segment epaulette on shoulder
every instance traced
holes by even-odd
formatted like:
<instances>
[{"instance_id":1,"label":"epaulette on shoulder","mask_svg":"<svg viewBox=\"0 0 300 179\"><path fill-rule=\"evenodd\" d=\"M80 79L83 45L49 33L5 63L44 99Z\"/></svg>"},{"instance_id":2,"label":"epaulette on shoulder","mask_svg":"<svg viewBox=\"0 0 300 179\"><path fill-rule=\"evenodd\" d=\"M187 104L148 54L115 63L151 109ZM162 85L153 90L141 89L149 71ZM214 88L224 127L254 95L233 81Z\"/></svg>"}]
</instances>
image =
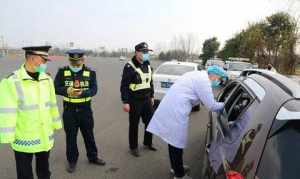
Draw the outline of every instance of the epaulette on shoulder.
<instances>
[{"instance_id":1,"label":"epaulette on shoulder","mask_svg":"<svg viewBox=\"0 0 300 179\"><path fill-rule=\"evenodd\" d=\"M11 78L14 74L15 73L11 73L4 78L8 79Z\"/></svg>"},{"instance_id":2,"label":"epaulette on shoulder","mask_svg":"<svg viewBox=\"0 0 300 179\"><path fill-rule=\"evenodd\" d=\"M15 75L17 75L17 70L10 73L10 74L6 76L6 79L10 79Z\"/></svg>"},{"instance_id":3,"label":"epaulette on shoulder","mask_svg":"<svg viewBox=\"0 0 300 179\"><path fill-rule=\"evenodd\" d=\"M85 70L92 71L96 71L90 67L85 66Z\"/></svg>"},{"instance_id":4,"label":"epaulette on shoulder","mask_svg":"<svg viewBox=\"0 0 300 179\"><path fill-rule=\"evenodd\" d=\"M68 70L68 66L64 66L59 68L58 69L59 72L66 70Z\"/></svg>"},{"instance_id":5,"label":"epaulette on shoulder","mask_svg":"<svg viewBox=\"0 0 300 179\"><path fill-rule=\"evenodd\" d=\"M125 66L125 68L132 68L132 65L130 63L126 63Z\"/></svg>"},{"instance_id":6,"label":"epaulette on shoulder","mask_svg":"<svg viewBox=\"0 0 300 179\"><path fill-rule=\"evenodd\" d=\"M96 73L96 70L94 68L88 67L85 66L85 69L83 69L91 72Z\"/></svg>"}]
</instances>

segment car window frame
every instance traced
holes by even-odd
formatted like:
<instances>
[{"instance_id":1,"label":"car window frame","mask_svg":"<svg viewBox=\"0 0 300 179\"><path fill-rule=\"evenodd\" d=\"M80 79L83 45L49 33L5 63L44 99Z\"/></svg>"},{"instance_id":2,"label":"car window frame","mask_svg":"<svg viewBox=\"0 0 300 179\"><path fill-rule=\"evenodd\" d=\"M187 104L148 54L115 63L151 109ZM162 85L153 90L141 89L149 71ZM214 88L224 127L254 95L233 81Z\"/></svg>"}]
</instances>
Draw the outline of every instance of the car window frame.
<instances>
[{"instance_id":1,"label":"car window frame","mask_svg":"<svg viewBox=\"0 0 300 179\"><path fill-rule=\"evenodd\" d=\"M242 110L236 118L238 119L242 114L243 116L243 114L255 100L255 99L251 93L249 93L249 92L242 84L241 86L240 84L239 89L236 90L242 89L240 90L244 90L245 94L246 92L248 96L249 94L250 100L250 101L247 105L247 106L242 109ZM238 95L234 101L229 111L228 112L228 117L230 117L231 113L233 109L233 108L242 96L242 94L238 94ZM233 120L229 120L227 121L232 121L234 122L235 120L233 121Z\"/></svg>"},{"instance_id":2,"label":"car window frame","mask_svg":"<svg viewBox=\"0 0 300 179\"><path fill-rule=\"evenodd\" d=\"M261 102L264 99L266 95L266 91L264 87L261 85L254 79L250 77L245 77L247 78L244 78L243 82L246 87L247 85L247 87L257 99L259 101L257 102ZM249 82L252 82L251 87ZM252 85L254 84L255 86Z\"/></svg>"},{"instance_id":3,"label":"car window frame","mask_svg":"<svg viewBox=\"0 0 300 179\"><path fill-rule=\"evenodd\" d=\"M228 93L230 93L226 100L224 102L224 107L223 111L219 112L217 112L217 125L216 123L217 129L216 133L220 132L220 134L224 137L228 136L230 133L229 128L229 124L232 123L232 124L237 120L229 120L230 114L231 116L232 109L236 103L237 103L240 98L237 98L237 97L242 95L237 93L240 89L247 93L251 99L247 106L242 109L242 110L236 118L236 119L240 119L238 118L246 112L256 99L251 90L247 90L247 87L243 84L240 82L236 82L236 84L232 84L233 83L232 81L231 85L237 85ZM234 99L233 102L228 111L228 114L227 111L225 109L226 104L231 98Z\"/></svg>"},{"instance_id":4,"label":"car window frame","mask_svg":"<svg viewBox=\"0 0 300 179\"><path fill-rule=\"evenodd\" d=\"M219 101L222 99L220 99L228 89L229 91L230 89L229 94L226 99L230 97L230 94L231 96L234 90L235 92L235 88L237 88L240 84L240 83L236 81L233 81L231 82L224 87L222 91L218 94L217 99L218 102L224 102L224 104L226 100L224 101ZM232 86L234 87L231 87Z\"/></svg>"}]
</instances>

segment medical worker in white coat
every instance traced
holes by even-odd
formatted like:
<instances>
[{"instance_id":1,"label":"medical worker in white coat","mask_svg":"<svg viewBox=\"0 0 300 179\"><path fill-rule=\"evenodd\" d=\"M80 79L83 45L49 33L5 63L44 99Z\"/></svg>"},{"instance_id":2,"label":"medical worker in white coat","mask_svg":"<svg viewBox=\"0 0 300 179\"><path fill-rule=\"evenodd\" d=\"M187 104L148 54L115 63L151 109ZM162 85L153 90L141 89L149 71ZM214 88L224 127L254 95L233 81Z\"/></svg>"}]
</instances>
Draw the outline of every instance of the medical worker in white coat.
<instances>
[{"instance_id":1,"label":"medical worker in white coat","mask_svg":"<svg viewBox=\"0 0 300 179\"><path fill-rule=\"evenodd\" d=\"M186 175L186 169L189 169L183 165L183 150L187 144L188 135L189 115L193 106L198 105L202 102L210 111L218 111L223 110L224 104L216 101L213 92L212 87L218 87L220 84L222 79L227 78L226 72L221 68L217 66L211 66L206 70L189 72L180 77L168 91L155 112L147 129L150 132L158 136L168 144L171 167L171 171L174 175L174 179L190 179L190 177Z\"/></svg>"}]
</instances>

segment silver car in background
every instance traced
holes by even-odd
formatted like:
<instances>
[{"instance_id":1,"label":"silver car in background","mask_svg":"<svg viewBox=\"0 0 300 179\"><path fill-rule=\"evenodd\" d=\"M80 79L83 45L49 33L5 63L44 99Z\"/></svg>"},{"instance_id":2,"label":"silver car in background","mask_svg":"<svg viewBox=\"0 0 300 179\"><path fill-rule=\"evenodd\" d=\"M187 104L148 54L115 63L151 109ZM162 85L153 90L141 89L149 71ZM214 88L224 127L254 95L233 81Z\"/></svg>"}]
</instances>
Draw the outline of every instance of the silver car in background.
<instances>
[{"instance_id":1,"label":"silver car in background","mask_svg":"<svg viewBox=\"0 0 300 179\"><path fill-rule=\"evenodd\" d=\"M197 64L198 63L186 62L173 61L169 61L161 64L154 73L153 76L154 93L155 107L157 107L160 102L167 92L168 90L175 82L179 77L188 72L193 71L201 70L201 65ZM199 106L195 106L197 107L193 110L200 110Z\"/></svg>"},{"instance_id":2,"label":"silver car in background","mask_svg":"<svg viewBox=\"0 0 300 179\"><path fill-rule=\"evenodd\" d=\"M212 59L207 60L206 64L205 65L206 70L208 66L213 66L214 65L218 66L222 68L224 68L225 64L225 63L222 59L216 58Z\"/></svg>"},{"instance_id":3,"label":"silver car in background","mask_svg":"<svg viewBox=\"0 0 300 179\"><path fill-rule=\"evenodd\" d=\"M233 61L226 61L226 63L224 67L224 68L227 72L229 79L230 80L234 80L239 77L242 71L246 69L252 69L253 67L253 65L252 64L247 62Z\"/></svg>"}]
</instances>

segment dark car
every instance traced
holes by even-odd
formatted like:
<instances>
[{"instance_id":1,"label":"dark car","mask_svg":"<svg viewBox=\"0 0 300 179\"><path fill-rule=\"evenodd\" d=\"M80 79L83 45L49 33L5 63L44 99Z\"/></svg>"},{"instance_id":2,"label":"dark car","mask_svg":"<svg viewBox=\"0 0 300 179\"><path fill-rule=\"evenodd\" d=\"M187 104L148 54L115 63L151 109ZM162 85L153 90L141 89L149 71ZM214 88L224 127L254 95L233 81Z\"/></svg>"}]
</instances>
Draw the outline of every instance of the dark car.
<instances>
[{"instance_id":1,"label":"dark car","mask_svg":"<svg viewBox=\"0 0 300 179\"><path fill-rule=\"evenodd\" d=\"M210 120L207 126L204 163L202 173L204 179L300 179L300 85L285 76L265 70L252 70L244 70L239 78L229 83L218 95L218 101L225 102L225 106L223 111L210 113Z\"/></svg>"}]
</instances>

